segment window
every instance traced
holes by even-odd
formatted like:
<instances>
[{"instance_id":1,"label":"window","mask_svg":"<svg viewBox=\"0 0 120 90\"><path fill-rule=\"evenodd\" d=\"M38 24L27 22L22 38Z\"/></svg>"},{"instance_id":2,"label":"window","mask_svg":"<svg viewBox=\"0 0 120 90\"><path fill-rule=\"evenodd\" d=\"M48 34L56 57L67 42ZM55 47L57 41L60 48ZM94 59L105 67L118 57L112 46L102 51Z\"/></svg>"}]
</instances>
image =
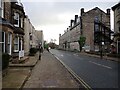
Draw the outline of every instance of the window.
<instances>
[{"instance_id":1,"label":"window","mask_svg":"<svg viewBox=\"0 0 120 90\"><path fill-rule=\"evenodd\" d=\"M99 25L97 24L95 24L95 31L99 31Z\"/></svg>"},{"instance_id":2,"label":"window","mask_svg":"<svg viewBox=\"0 0 120 90\"><path fill-rule=\"evenodd\" d=\"M99 17L97 16L95 16L94 20L95 22L99 22Z\"/></svg>"},{"instance_id":3,"label":"window","mask_svg":"<svg viewBox=\"0 0 120 90\"><path fill-rule=\"evenodd\" d=\"M0 39L0 51L5 52L5 32L1 31L0 32L0 36L2 36L2 39Z\"/></svg>"},{"instance_id":4,"label":"window","mask_svg":"<svg viewBox=\"0 0 120 90\"><path fill-rule=\"evenodd\" d=\"M19 50L19 37L16 36L14 39L14 52L18 52Z\"/></svg>"},{"instance_id":5,"label":"window","mask_svg":"<svg viewBox=\"0 0 120 90\"><path fill-rule=\"evenodd\" d=\"M11 48L12 44L11 46L12 42L12 34L10 33L8 33L8 52L11 56L11 49L12 47Z\"/></svg>"},{"instance_id":6,"label":"window","mask_svg":"<svg viewBox=\"0 0 120 90\"><path fill-rule=\"evenodd\" d=\"M14 13L14 26L19 27L19 14L18 13Z\"/></svg>"},{"instance_id":7,"label":"window","mask_svg":"<svg viewBox=\"0 0 120 90\"><path fill-rule=\"evenodd\" d=\"M32 40L32 35L30 35L30 40Z\"/></svg>"},{"instance_id":8,"label":"window","mask_svg":"<svg viewBox=\"0 0 120 90\"><path fill-rule=\"evenodd\" d=\"M4 4L3 0L0 0L0 15L3 19L4 15Z\"/></svg>"},{"instance_id":9,"label":"window","mask_svg":"<svg viewBox=\"0 0 120 90\"><path fill-rule=\"evenodd\" d=\"M21 18L21 28L23 28L23 18Z\"/></svg>"}]
</instances>

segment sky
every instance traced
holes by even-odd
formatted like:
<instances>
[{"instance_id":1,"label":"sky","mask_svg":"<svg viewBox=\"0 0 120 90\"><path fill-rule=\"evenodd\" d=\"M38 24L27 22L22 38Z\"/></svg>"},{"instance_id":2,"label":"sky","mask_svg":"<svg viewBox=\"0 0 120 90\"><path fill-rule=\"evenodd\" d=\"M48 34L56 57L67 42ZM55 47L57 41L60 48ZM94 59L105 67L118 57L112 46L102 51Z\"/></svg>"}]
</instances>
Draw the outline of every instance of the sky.
<instances>
[{"instance_id":1,"label":"sky","mask_svg":"<svg viewBox=\"0 0 120 90\"><path fill-rule=\"evenodd\" d=\"M51 39L56 39L56 44L59 44L59 34L63 34L64 32L64 30L66 30L70 24L70 21L72 18L73 20L75 15L79 15L80 17L80 9L83 8L84 8L85 12L94 8L94 7L98 7L102 10L106 12L106 9L110 8L119 2L120 0L108 0L100 2L100 0L21 0L21 1L23 4L25 11L34 27L35 27L36 30L43 30L44 36L44 40L50 42ZM113 27L113 13L111 10L111 20L112 26L111 24L111 29L115 29Z\"/></svg>"}]
</instances>

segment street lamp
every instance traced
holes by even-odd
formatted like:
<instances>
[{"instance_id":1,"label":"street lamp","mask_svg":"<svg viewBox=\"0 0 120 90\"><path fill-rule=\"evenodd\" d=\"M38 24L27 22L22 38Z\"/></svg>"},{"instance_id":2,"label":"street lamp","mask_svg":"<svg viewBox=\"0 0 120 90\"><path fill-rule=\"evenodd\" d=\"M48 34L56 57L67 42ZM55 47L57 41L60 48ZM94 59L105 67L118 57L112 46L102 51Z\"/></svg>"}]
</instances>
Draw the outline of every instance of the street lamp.
<instances>
[{"instance_id":1,"label":"street lamp","mask_svg":"<svg viewBox=\"0 0 120 90\"><path fill-rule=\"evenodd\" d=\"M41 60L41 42L39 45L39 60Z\"/></svg>"}]
</instances>

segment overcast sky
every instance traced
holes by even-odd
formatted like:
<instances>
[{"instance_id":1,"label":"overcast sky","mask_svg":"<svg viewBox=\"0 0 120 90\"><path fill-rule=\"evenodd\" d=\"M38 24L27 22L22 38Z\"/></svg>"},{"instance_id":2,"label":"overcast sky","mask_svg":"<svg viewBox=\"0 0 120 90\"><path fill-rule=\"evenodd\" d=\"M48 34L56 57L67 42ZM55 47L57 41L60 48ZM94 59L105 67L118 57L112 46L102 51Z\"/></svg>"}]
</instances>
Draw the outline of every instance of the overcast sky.
<instances>
[{"instance_id":1,"label":"overcast sky","mask_svg":"<svg viewBox=\"0 0 120 90\"><path fill-rule=\"evenodd\" d=\"M87 2L86 2L82 0L81 2L76 2L81 0L78 0L60 0L21 0L24 6L25 11L34 27L35 27L36 30L43 30L44 35L44 39L48 41L48 42L52 39L56 39L57 41L56 40L57 45L59 41L59 34L63 34L64 32L70 24L70 21L72 18L73 20L75 15L80 15L80 9L83 8L85 9L85 12L95 7L98 7L106 12L106 9L109 8L110 8L119 2L119 0L108 0L100 2L97 2L100 0L87 0ZM112 28L113 30L113 26L112 24ZM113 20L112 21L113 23Z\"/></svg>"}]
</instances>

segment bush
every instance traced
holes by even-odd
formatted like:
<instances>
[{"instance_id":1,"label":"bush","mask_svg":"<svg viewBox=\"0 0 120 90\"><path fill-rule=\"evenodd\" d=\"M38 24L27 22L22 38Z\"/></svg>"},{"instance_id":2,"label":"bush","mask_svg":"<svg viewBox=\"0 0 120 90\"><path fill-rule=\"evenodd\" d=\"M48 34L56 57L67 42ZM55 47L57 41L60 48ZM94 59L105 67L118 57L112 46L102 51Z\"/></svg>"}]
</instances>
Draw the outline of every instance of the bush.
<instances>
[{"instance_id":1,"label":"bush","mask_svg":"<svg viewBox=\"0 0 120 90\"><path fill-rule=\"evenodd\" d=\"M37 50L36 48L31 48L30 51L29 55L32 56L34 56L36 54Z\"/></svg>"},{"instance_id":2,"label":"bush","mask_svg":"<svg viewBox=\"0 0 120 90\"><path fill-rule=\"evenodd\" d=\"M8 67L9 63L10 55L6 53L2 53L2 70L6 69Z\"/></svg>"}]
</instances>

